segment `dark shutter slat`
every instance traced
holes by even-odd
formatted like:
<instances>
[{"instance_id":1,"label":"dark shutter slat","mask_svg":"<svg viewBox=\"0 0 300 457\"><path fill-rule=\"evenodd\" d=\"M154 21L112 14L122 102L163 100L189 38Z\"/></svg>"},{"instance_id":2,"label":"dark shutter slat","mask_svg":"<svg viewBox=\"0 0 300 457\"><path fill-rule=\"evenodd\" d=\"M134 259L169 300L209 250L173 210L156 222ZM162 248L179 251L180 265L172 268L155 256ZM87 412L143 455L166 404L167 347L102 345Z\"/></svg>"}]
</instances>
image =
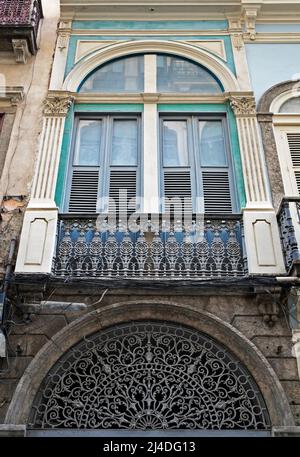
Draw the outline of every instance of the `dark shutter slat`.
<instances>
[{"instance_id":1,"label":"dark shutter slat","mask_svg":"<svg viewBox=\"0 0 300 457\"><path fill-rule=\"evenodd\" d=\"M73 170L69 204L69 212L74 213L95 213L97 206L98 191L99 179L99 170Z\"/></svg>"},{"instance_id":2,"label":"dark shutter slat","mask_svg":"<svg viewBox=\"0 0 300 457\"><path fill-rule=\"evenodd\" d=\"M109 197L113 199L115 203L116 207L117 213L119 213L119 193L120 189L126 189L127 193L127 212L131 213L135 212L136 208L137 181L137 174L136 170L129 171L115 170L111 170L110 175L110 182ZM109 211L114 210L110 205ZM131 203L130 208L128 208L129 202ZM133 208L132 201L135 203Z\"/></svg>"},{"instance_id":3,"label":"dark shutter slat","mask_svg":"<svg viewBox=\"0 0 300 457\"><path fill-rule=\"evenodd\" d=\"M231 194L230 189L228 171L205 171L202 173L203 181L204 203L205 209L205 213L218 213L222 214L225 213L227 214L232 213L232 209Z\"/></svg>"},{"instance_id":4,"label":"dark shutter slat","mask_svg":"<svg viewBox=\"0 0 300 457\"><path fill-rule=\"evenodd\" d=\"M300 165L300 133L287 133L287 137L291 156L292 162L294 167L299 167Z\"/></svg>"},{"instance_id":5,"label":"dark shutter slat","mask_svg":"<svg viewBox=\"0 0 300 457\"><path fill-rule=\"evenodd\" d=\"M185 199L189 198L190 200L185 202L187 203L184 210L192 212L192 197L191 182L190 171L184 171L178 170L174 171L164 170L164 194L165 198L169 199L176 198L181 198L183 206Z\"/></svg>"}]
</instances>

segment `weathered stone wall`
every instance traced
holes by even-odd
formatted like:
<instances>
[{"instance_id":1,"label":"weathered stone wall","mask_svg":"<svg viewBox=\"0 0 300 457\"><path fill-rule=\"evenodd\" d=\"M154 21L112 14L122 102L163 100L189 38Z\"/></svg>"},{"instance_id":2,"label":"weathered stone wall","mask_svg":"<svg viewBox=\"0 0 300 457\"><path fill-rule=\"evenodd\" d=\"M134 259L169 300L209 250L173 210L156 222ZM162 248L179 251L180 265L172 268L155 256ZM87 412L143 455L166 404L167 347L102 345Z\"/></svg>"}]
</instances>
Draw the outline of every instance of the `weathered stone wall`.
<instances>
[{"instance_id":1,"label":"weathered stone wall","mask_svg":"<svg viewBox=\"0 0 300 457\"><path fill-rule=\"evenodd\" d=\"M54 335L73 321L95 309L99 309L117 303L144 300L156 303L175 303L188 306L195 310L201 310L209 312L232 325L250 340L265 356L275 371L285 391L293 412L296 424L300 425L300 382L298 377L296 360L292 354L292 345L291 332L287 325L285 316L279 314L277 323L271 327L264 322L262 314L258 309L256 298L253 294L231 293L224 291L212 295L186 291L182 293L172 294L164 292L146 292L141 290L116 292L108 291L101 302L96 304L103 291L97 294L88 296L83 292L72 292L67 290L58 294L54 291L49 293L47 302L40 302L37 294L36 299L36 304L25 304L21 305L22 312L15 310L9 338L9 350L10 356L8 361L3 361L1 369L0 394L0 423L4 421L5 415L17 384L27 366L39 351Z\"/></svg>"},{"instance_id":2,"label":"weathered stone wall","mask_svg":"<svg viewBox=\"0 0 300 457\"><path fill-rule=\"evenodd\" d=\"M1 85L8 87L23 87L24 93L24 99L15 106L0 108L0 112L5 112L4 122L2 127L0 147L0 270L0 281L3 274L4 266L10 240L14 237L19 238L24 209L29 196L35 167L42 123L43 102L47 94L57 34L57 26L60 14L59 0L42 0L44 18L41 22L37 55L29 57L26 64L17 64L13 55L9 56L0 52L0 68ZM19 209L20 198L22 202ZM9 202L4 201L7 197Z\"/></svg>"}]
</instances>

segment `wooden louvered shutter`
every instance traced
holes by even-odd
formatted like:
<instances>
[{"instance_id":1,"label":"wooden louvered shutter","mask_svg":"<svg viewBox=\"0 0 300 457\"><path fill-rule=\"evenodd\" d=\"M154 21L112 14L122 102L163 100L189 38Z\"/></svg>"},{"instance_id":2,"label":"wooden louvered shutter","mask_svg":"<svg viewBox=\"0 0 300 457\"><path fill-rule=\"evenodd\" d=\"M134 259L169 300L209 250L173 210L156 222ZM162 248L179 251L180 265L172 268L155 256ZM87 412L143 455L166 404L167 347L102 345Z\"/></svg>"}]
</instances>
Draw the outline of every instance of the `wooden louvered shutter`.
<instances>
[{"instance_id":1,"label":"wooden louvered shutter","mask_svg":"<svg viewBox=\"0 0 300 457\"><path fill-rule=\"evenodd\" d=\"M299 133L295 132L296 133L287 133L287 139L288 143L294 172L298 190L300 196L300 131Z\"/></svg>"},{"instance_id":2,"label":"wooden louvered shutter","mask_svg":"<svg viewBox=\"0 0 300 457\"><path fill-rule=\"evenodd\" d=\"M119 214L120 208L120 204L122 205L127 204L127 214L135 212L136 208L137 182L137 170L111 170L110 175L110 182L109 197L113 200L116 207L117 214ZM120 194L120 190L126 191L125 195ZM126 198L127 202L123 201L122 203L119 198L123 199ZM109 211L113 211L113 208L110 204ZM121 210L124 210L124 206L121 206ZM128 207L129 203L131 205Z\"/></svg>"},{"instance_id":3,"label":"wooden louvered shutter","mask_svg":"<svg viewBox=\"0 0 300 457\"><path fill-rule=\"evenodd\" d=\"M205 213L218 214L228 214L232 213L232 207L230 186L229 179L228 170L220 171L213 171L203 171L202 175L203 183L204 203Z\"/></svg>"},{"instance_id":4,"label":"wooden louvered shutter","mask_svg":"<svg viewBox=\"0 0 300 457\"><path fill-rule=\"evenodd\" d=\"M74 169L72 175L71 188L70 192L69 205L69 212L74 213L92 213L96 212L97 206L98 189L99 179L99 169L89 170L91 169Z\"/></svg>"},{"instance_id":5,"label":"wooden louvered shutter","mask_svg":"<svg viewBox=\"0 0 300 457\"><path fill-rule=\"evenodd\" d=\"M95 213L97 210L97 204L99 189L100 155L103 131L103 120L99 119L80 119L77 126L75 147L74 149L72 167L69 179L69 190L68 211L71 213Z\"/></svg>"},{"instance_id":6,"label":"wooden louvered shutter","mask_svg":"<svg viewBox=\"0 0 300 457\"><path fill-rule=\"evenodd\" d=\"M178 197L182 200L182 205L185 204L184 210L187 211L189 210L192 211L192 197L191 178L189 170L182 170L179 169L175 170L164 170L164 186L165 206L167 206L166 199L172 200L173 198Z\"/></svg>"}]
</instances>

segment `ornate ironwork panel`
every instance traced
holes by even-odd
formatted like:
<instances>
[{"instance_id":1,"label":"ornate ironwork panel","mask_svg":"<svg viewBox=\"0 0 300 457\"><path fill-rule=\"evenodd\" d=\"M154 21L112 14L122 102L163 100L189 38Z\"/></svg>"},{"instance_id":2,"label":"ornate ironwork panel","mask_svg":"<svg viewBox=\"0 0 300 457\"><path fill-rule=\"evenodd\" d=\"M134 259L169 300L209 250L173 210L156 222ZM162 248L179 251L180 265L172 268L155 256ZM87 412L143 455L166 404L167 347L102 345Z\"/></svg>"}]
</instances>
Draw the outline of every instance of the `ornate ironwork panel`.
<instances>
[{"instance_id":1,"label":"ornate ironwork panel","mask_svg":"<svg viewBox=\"0 0 300 457\"><path fill-rule=\"evenodd\" d=\"M287 271L290 271L291 267L292 267L294 262L300 260L300 256L299 249L296 237L294 223L299 221L299 199L284 199L281 205L280 210L278 214L278 223L280 232L283 251ZM290 205L295 205L295 210L296 216L298 220L293 221L293 218L291 214L291 210Z\"/></svg>"},{"instance_id":2,"label":"ornate ironwork panel","mask_svg":"<svg viewBox=\"0 0 300 457\"><path fill-rule=\"evenodd\" d=\"M46 377L34 402L28 426L32 429L105 429L152 430L189 429L234 430L265 430L270 428L269 416L262 397L256 384L247 370L229 351L207 336L189 328L165 322L151 322L132 322L107 329L91 336L75 346L55 364Z\"/></svg>"},{"instance_id":3,"label":"ornate ironwork panel","mask_svg":"<svg viewBox=\"0 0 300 457\"><path fill-rule=\"evenodd\" d=\"M156 225L140 226L138 231L134 233L123 230L119 225L118 229L97 227L96 219L60 217L60 221L56 256L54 260L53 272L56 276L65 277L129 278L142 279L204 279L212 277L237 277L246 275L246 270L243 255L242 231L240 218L222 220L218 219L205 220L200 231L193 222L188 228L178 229L175 224L167 231Z\"/></svg>"}]
</instances>

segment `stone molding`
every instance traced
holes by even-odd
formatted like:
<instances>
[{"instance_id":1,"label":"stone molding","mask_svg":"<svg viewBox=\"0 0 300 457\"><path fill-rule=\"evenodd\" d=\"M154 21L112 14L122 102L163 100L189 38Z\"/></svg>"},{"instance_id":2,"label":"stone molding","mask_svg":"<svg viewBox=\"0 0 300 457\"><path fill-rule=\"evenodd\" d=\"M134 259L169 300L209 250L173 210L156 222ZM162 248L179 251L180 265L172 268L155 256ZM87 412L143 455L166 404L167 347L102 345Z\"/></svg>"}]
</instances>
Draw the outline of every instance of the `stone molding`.
<instances>
[{"instance_id":1,"label":"stone molding","mask_svg":"<svg viewBox=\"0 0 300 457\"><path fill-rule=\"evenodd\" d=\"M27 57L28 57L30 53L29 52L28 43L26 39L12 39L12 45L15 56L15 58L17 63L26 64L27 62Z\"/></svg>"},{"instance_id":2,"label":"stone molding","mask_svg":"<svg viewBox=\"0 0 300 457\"><path fill-rule=\"evenodd\" d=\"M43 380L52 366L75 344L85 337L105 328L124 322L128 322L132 320L144 320L151 319L171 322L189 326L214 337L217 341L230 349L245 364L257 383L265 400L271 420L273 426L294 426L294 420L284 391L274 371L260 351L244 335L231 325L223 321L219 318L205 311L196 310L188 305L181 305L167 301L161 303L154 300L141 300L117 303L97 309L77 319L57 333L49 342L45 344L27 368L17 387L6 416L5 424L27 424L33 401Z\"/></svg>"},{"instance_id":3,"label":"stone molding","mask_svg":"<svg viewBox=\"0 0 300 457\"><path fill-rule=\"evenodd\" d=\"M24 93L24 88L21 86L0 86L0 104L2 105L3 102L9 106L16 106L23 101L25 96Z\"/></svg>"},{"instance_id":4,"label":"stone molding","mask_svg":"<svg viewBox=\"0 0 300 457\"><path fill-rule=\"evenodd\" d=\"M74 101L74 96L73 96L64 92L61 94L57 93L52 95L48 95L48 96L44 102L44 116L67 116L68 113Z\"/></svg>"}]
</instances>

